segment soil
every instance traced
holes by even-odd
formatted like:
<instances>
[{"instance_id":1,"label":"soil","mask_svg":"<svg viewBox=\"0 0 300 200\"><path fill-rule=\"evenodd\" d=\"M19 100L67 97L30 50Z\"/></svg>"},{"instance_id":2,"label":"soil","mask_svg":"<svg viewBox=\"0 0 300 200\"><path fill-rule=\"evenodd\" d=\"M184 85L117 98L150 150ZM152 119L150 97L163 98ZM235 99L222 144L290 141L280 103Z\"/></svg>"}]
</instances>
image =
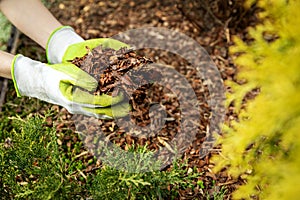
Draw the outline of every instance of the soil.
<instances>
[{"instance_id":1,"label":"soil","mask_svg":"<svg viewBox=\"0 0 300 200\"><path fill-rule=\"evenodd\" d=\"M211 0L206 1L202 0L173 1L169 0L162 1L156 0L149 1L143 0L122 0L118 1L110 0L105 1L93 0L60 1L49 0L50 10L63 24L72 26L79 35L86 39L112 37L121 32L132 29L144 27L160 27L183 33L198 42L206 51L219 70L223 81L236 79L238 68L233 62L234 55L229 55L229 48L233 43L233 37L239 37L246 41L250 41L247 36L247 27L252 26L258 23L256 14L259 10L254 6L246 10L243 5L243 1ZM131 104L137 109L131 113L130 118L123 118L116 120L97 120L96 124L100 126L104 134L103 138L116 143L122 148L126 150L126 144L148 144L149 148L155 150L168 146L169 150L173 148L171 144L180 128L180 124L184 122L179 108L181 102L168 87L157 84L147 85L147 91L143 87L131 92L136 95L143 93L143 98L138 96ZM133 57L138 60L147 58L152 62L171 66L179 72L191 85L200 104L201 110L197 123L196 133L193 140L183 152L181 157L188 162L187 169L195 170L204 174L197 179L204 182L205 190L201 189L195 182L195 189L180 190L180 199L195 199L203 197L203 193L211 195L221 190L224 186L226 190L224 199L230 199L232 192L244 182L240 179L234 179L226 174L226 170L216 173L211 172L214 165L209 158L214 154L220 154L220 147L216 147L205 157L200 157L200 152L203 147L203 142L209 131L209 121L212 111L207 102L210 96L207 86L203 80L195 75L195 69L184 58L172 53L156 49L141 49L136 52L129 52L129 54L134 53ZM74 133L75 128L71 121L72 116L65 109L56 107L54 108L59 109L64 121L56 125L60 144L65 144L71 148L75 142L81 139L88 141L89 137L78 138ZM142 127L150 124L152 115L167 119L157 134L152 135L147 130L139 132L127 129L129 121ZM225 124L237 118L234 112L232 105L226 109ZM115 91L110 88L113 82L99 87L98 93ZM89 165L83 173L91 173L98 165ZM173 167L167 159L163 170ZM33 46L32 42L28 40L23 42L23 46ZM61 133L67 129L74 130L69 135ZM249 99L256 95L255 91L249 95ZM84 162L93 157L90 153ZM224 84L226 91L230 92L230 88ZM154 105L155 112L148 109ZM173 82L179 81L173 76ZM187 55L193 53L187 50ZM215 186L210 185L215 181ZM164 114L163 110L169 111ZM158 120L157 124L162 123Z\"/></svg>"}]
</instances>

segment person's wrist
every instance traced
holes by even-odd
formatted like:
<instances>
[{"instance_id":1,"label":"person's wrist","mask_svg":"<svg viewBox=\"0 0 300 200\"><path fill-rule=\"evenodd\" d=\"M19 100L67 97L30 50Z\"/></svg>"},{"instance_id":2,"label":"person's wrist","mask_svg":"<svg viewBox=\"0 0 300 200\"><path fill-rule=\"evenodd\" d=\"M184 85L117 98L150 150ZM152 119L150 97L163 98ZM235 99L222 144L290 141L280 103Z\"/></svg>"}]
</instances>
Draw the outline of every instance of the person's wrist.
<instances>
[{"instance_id":1,"label":"person's wrist","mask_svg":"<svg viewBox=\"0 0 300 200\"><path fill-rule=\"evenodd\" d=\"M46 48L46 54L48 62L54 64L63 62L62 61L62 59L65 53L65 52L70 45L84 41L84 39L77 34L72 27L68 26L62 26L53 31L48 40Z\"/></svg>"}]
</instances>

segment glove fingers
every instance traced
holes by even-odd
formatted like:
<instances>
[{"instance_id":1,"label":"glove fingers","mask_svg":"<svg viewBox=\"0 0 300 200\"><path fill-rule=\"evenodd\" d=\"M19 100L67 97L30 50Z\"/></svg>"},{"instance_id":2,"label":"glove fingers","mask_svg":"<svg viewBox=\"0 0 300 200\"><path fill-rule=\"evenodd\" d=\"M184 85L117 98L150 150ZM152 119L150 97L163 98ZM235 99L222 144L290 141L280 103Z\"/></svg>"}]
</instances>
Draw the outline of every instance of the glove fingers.
<instances>
[{"instance_id":1,"label":"glove fingers","mask_svg":"<svg viewBox=\"0 0 300 200\"><path fill-rule=\"evenodd\" d=\"M117 96L113 97L108 95L102 94L104 95L96 95L90 94L90 93L79 88L74 88L74 86L67 81L61 81L59 86L62 93L64 97L70 101L85 105L87 107L93 108L98 107L105 107L113 105L118 103L122 101L123 99L123 95L121 94Z\"/></svg>"},{"instance_id":2,"label":"glove fingers","mask_svg":"<svg viewBox=\"0 0 300 200\"><path fill-rule=\"evenodd\" d=\"M91 76L90 75L74 65L69 63L63 63L65 64L61 64L47 65L50 67L55 70L59 71L71 77L74 80L64 80L61 82L65 82L76 86L81 87L89 91L92 91L96 89L98 84L98 82Z\"/></svg>"},{"instance_id":3,"label":"glove fingers","mask_svg":"<svg viewBox=\"0 0 300 200\"><path fill-rule=\"evenodd\" d=\"M100 95L94 95L84 91L79 88L75 88L73 92L73 101L74 101L86 104L91 104L93 105L89 107L95 107L95 105L99 107L99 106L104 107L110 106L116 104L120 102L124 99L122 94L121 94L117 96L113 97L109 95L104 94Z\"/></svg>"},{"instance_id":4,"label":"glove fingers","mask_svg":"<svg viewBox=\"0 0 300 200\"><path fill-rule=\"evenodd\" d=\"M68 62L71 60L72 60L77 57L83 57L86 53L87 55L87 51L86 47L92 49L100 45L101 45L105 48L110 47L108 48L112 48L116 50L120 49L122 47L129 47L128 45L117 40L112 39L108 38L98 38L100 39L95 39L87 40L83 42L77 43L69 46L65 53L63 57L62 62Z\"/></svg>"},{"instance_id":5,"label":"glove fingers","mask_svg":"<svg viewBox=\"0 0 300 200\"><path fill-rule=\"evenodd\" d=\"M131 109L130 105L127 103L121 103L123 104L118 104L114 106L110 107L100 108L91 108L83 107L83 110L89 113L97 118L103 118L103 116L107 116L112 118L128 116L129 112Z\"/></svg>"}]
</instances>

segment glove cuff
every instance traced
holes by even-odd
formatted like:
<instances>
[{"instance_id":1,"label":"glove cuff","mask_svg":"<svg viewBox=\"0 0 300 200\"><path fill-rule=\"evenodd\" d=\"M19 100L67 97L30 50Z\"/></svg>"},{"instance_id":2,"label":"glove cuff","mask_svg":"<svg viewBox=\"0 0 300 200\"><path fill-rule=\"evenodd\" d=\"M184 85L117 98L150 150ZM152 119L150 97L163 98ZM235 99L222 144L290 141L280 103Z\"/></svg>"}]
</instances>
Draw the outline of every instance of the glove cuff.
<instances>
[{"instance_id":1,"label":"glove cuff","mask_svg":"<svg viewBox=\"0 0 300 200\"><path fill-rule=\"evenodd\" d=\"M11 70L12 78L14 85L14 87L18 97L21 97L22 95L20 93L17 83L15 75L15 65L17 61L18 58L23 57L21 54L19 54L15 56L12 63Z\"/></svg>"},{"instance_id":2,"label":"glove cuff","mask_svg":"<svg viewBox=\"0 0 300 200\"><path fill-rule=\"evenodd\" d=\"M65 53L65 52L70 45L84 41L84 39L79 36L74 30L72 27L68 26L62 26L53 31L48 40L46 47L46 54L48 62L49 63L54 63L52 64L61 63L62 59Z\"/></svg>"}]
</instances>

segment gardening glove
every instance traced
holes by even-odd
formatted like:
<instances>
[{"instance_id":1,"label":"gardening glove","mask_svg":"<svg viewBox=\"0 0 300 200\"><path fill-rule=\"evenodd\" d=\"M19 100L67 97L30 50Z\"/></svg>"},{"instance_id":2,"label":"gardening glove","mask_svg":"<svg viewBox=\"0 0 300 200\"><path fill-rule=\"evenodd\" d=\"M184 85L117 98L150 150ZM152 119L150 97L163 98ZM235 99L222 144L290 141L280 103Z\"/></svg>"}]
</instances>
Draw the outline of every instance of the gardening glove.
<instances>
[{"instance_id":1,"label":"gardening glove","mask_svg":"<svg viewBox=\"0 0 300 200\"><path fill-rule=\"evenodd\" d=\"M64 26L55 30L51 35L48 40L46 48L47 59L49 63L59 63L68 62L76 57L80 57L84 56L87 52L87 47L92 50L94 48L101 45L105 48L111 48L117 50L123 47L128 47L130 46L117 40L108 38L102 38L86 40L86 41L82 38L76 33L75 33L74 29L68 26Z\"/></svg>"},{"instance_id":2,"label":"gardening glove","mask_svg":"<svg viewBox=\"0 0 300 200\"><path fill-rule=\"evenodd\" d=\"M98 83L94 78L71 63L49 64L42 63L21 55L16 55L12 65L12 77L15 87L18 96L24 96L35 97L44 101L65 107L70 113L77 114L82 114L99 118L105 119L127 115L129 109L124 106L126 105L116 105L114 112L110 106L120 101L121 96L115 97L113 98L107 95L97 96L89 93L88 91L94 91L97 87Z\"/></svg>"}]
</instances>

